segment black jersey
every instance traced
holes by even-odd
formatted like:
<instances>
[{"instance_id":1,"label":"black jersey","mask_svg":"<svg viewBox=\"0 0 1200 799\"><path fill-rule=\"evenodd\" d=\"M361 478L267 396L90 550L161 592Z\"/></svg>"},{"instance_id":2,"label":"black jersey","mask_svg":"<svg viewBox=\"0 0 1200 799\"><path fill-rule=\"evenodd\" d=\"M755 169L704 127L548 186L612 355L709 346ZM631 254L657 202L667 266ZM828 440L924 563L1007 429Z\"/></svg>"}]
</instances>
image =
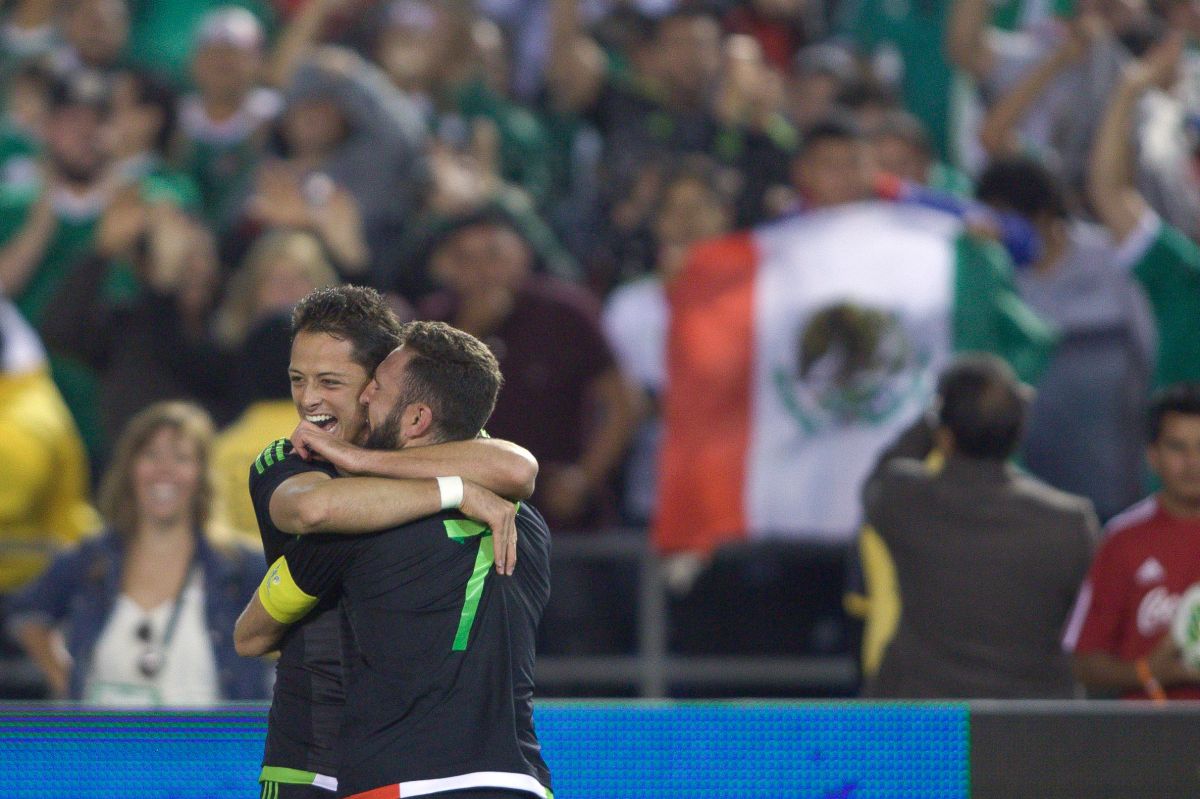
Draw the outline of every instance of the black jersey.
<instances>
[{"instance_id":1,"label":"black jersey","mask_svg":"<svg viewBox=\"0 0 1200 799\"><path fill-rule=\"evenodd\" d=\"M290 627L280 643L280 657L276 665L276 677L269 717L263 764L266 769L291 769L335 779L338 761L337 747L344 707L342 634L337 591L324 596L303 620ZM274 491L289 477L317 470L336 477L336 471L330 464L319 461L306 461L296 454L287 440L281 438L267 447L251 467L249 486L267 562L273 563L298 536L282 532L271 521L269 506Z\"/></svg>"},{"instance_id":2,"label":"black jersey","mask_svg":"<svg viewBox=\"0 0 1200 799\"><path fill-rule=\"evenodd\" d=\"M548 533L539 514L524 506L517 515L518 535L530 557L518 561L517 572L528 570L527 584L504 586L500 582L516 579L495 574L491 532L456 513L443 513L391 530L364 536L298 540L285 546L286 570L280 570L304 594L317 597L339 588L354 652L346 661L346 708L340 743L344 756L338 770L339 793L349 796L398 784L400 795L480 788L502 788L549 796L549 780L530 721L534 630L548 594ZM514 702L514 682L522 683L523 697Z\"/></svg>"}]
</instances>

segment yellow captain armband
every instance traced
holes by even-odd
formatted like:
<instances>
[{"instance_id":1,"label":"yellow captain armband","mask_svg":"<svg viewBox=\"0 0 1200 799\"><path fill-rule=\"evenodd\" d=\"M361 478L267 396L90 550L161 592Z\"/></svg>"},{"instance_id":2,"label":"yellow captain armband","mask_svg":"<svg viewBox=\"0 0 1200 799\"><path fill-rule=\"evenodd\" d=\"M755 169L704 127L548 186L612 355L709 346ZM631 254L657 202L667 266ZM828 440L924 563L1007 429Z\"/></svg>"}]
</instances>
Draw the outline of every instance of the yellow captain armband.
<instances>
[{"instance_id":1,"label":"yellow captain armband","mask_svg":"<svg viewBox=\"0 0 1200 799\"><path fill-rule=\"evenodd\" d=\"M269 568L258 589L258 596L264 608L271 617L282 624L291 624L304 617L318 601L317 597L307 594L296 583L292 577L286 558L281 556Z\"/></svg>"}]
</instances>

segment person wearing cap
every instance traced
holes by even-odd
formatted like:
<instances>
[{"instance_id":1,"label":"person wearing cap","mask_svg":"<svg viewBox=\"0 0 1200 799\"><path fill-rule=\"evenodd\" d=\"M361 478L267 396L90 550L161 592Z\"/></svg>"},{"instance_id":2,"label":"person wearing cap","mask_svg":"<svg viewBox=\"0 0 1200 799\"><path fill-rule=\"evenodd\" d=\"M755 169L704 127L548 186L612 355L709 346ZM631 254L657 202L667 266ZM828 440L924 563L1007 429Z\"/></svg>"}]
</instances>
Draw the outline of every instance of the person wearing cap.
<instances>
[{"instance_id":1,"label":"person wearing cap","mask_svg":"<svg viewBox=\"0 0 1200 799\"><path fill-rule=\"evenodd\" d=\"M185 85L188 81L189 68L200 29L212 20L210 15L240 9L248 11L256 18L266 38L271 39L276 17L271 0L154 0L150 2L139 0L134 3L128 55L130 62L169 76L178 85Z\"/></svg>"},{"instance_id":2,"label":"person wearing cap","mask_svg":"<svg viewBox=\"0 0 1200 799\"><path fill-rule=\"evenodd\" d=\"M221 233L225 233L238 214L236 204L247 190L256 166L262 157L268 132L282 109L282 98L276 90L263 84L265 34L258 18L244 8L227 7L212 11L201 20L195 35L190 67L196 90L184 96L180 104L179 114L182 143L181 161L201 191L206 219Z\"/></svg>"},{"instance_id":3,"label":"person wearing cap","mask_svg":"<svg viewBox=\"0 0 1200 799\"><path fill-rule=\"evenodd\" d=\"M50 90L41 180L20 190L0 192L0 289L35 327L42 323L48 303L81 257L95 246L102 218L111 201L111 190L104 177L108 159L102 145L102 134L109 107L108 85L100 74L82 70L55 80ZM71 360L51 355L52 372L83 435L90 456L103 454L105 437L94 402L94 374Z\"/></svg>"}]
</instances>

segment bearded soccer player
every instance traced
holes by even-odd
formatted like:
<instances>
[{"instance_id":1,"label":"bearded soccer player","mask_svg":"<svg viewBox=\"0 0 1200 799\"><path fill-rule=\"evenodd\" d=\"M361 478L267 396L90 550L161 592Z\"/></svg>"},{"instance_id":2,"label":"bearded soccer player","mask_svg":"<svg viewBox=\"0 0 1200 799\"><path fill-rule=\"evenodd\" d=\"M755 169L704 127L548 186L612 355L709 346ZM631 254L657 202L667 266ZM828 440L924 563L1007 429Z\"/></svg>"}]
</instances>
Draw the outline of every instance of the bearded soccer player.
<instances>
[{"instance_id":1,"label":"bearded soccer player","mask_svg":"<svg viewBox=\"0 0 1200 799\"><path fill-rule=\"evenodd\" d=\"M550 797L550 778L532 727L532 672L535 631L549 593L548 532L537 511L523 503L516 515L522 549L515 577L492 575L492 531L451 511L372 535L305 537L287 545L238 623L236 638L241 652L266 652L291 623L331 592L339 593L356 656L347 661L346 712L341 731L340 794L358 799L381 799L453 792L455 799L499 799L521 795ZM407 450L443 442L474 440L493 409L501 377L494 355L477 339L439 322L407 324L402 346L387 357L363 396L370 422L369 448ZM444 490L456 494L453 477Z\"/></svg>"},{"instance_id":2,"label":"bearded soccer player","mask_svg":"<svg viewBox=\"0 0 1200 799\"><path fill-rule=\"evenodd\" d=\"M1161 490L1113 519L1081 591L1064 640L1065 649L1073 653L1076 677L1092 692L1118 693L1127 698L1200 699L1200 672L1187 668L1169 631L1182 594L1192 585L1200 583L1200 384L1184 383L1167 388L1157 394L1150 407L1148 461L1163 485Z\"/></svg>"},{"instance_id":3,"label":"bearded soccer player","mask_svg":"<svg viewBox=\"0 0 1200 799\"><path fill-rule=\"evenodd\" d=\"M342 477L328 462L302 459L286 439L269 444L250 469L251 492L268 562L278 559L289 542L312 533L354 534L373 531L427 516L443 509L437 475L464 475L517 500L530 495L537 465L526 451L504 442L479 439L407 452L378 452L371 465L380 477ZM262 795L271 799L330 798L336 790L339 738L344 706L342 636L337 592L329 592L277 643L280 652L260 782ZM293 316L293 342L289 372L293 396L302 422L334 439L360 442L366 435L365 408L358 402L377 365L400 341L400 325L377 292L360 287L340 286L315 291L298 304ZM468 480L463 481L462 513L497 528L495 560L499 569L511 570L515 551L513 505Z\"/></svg>"}]
</instances>

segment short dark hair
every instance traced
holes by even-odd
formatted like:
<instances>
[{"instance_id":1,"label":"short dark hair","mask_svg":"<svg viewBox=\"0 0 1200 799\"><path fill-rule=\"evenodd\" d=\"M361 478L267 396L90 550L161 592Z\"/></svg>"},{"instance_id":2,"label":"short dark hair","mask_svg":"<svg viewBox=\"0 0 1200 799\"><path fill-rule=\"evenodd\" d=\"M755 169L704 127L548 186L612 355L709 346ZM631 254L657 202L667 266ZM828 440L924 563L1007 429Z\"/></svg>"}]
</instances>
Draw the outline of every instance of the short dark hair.
<instances>
[{"instance_id":1,"label":"short dark hair","mask_svg":"<svg viewBox=\"0 0 1200 799\"><path fill-rule=\"evenodd\" d=\"M1157 442L1162 433L1163 423L1167 414L1174 413L1200 417L1200 382L1184 382L1170 385L1159 390L1152 396L1147 413L1147 436L1151 443Z\"/></svg>"},{"instance_id":2,"label":"short dark hair","mask_svg":"<svg viewBox=\"0 0 1200 799\"><path fill-rule=\"evenodd\" d=\"M352 359L371 373L401 342L401 326L396 316L380 293L372 288L349 285L323 287L310 293L297 304L292 315L292 339L300 332L327 334L339 340L349 340L352 345Z\"/></svg>"},{"instance_id":3,"label":"short dark hair","mask_svg":"<svg viewBox=\"0 0 1200 799\"><path fill-rule=\"evenodd\" d=\"M1026 413L1026 399L1022 385L1009 365L994 355L979 353L960 356L941 375L938 385L939 409L938 420L953 435L956 451L973 458L989 460L1005 460L1015 452L1023 433Z\"/></svg>"},{"instance_id":4,"label":"short dark hair","mask_svg":"<svg viewBox=\"0 0 1200 799\"><path fill-rule=\"evenodd\" d=\"M127 72L127 77L132 81L137 104L141 106L150 106L156 109L161 116L161 123L154 142L155 150L161 154L166 154L174 140L178 126L178 93L168 79L163 75L144 69L132 69Z\"/></svg>"},{"instance_id":5,"label":"short dark hair","mask_svg":"<svg viewBox=\"0 0 1200 799\"><path fill-rule=\"evenodd\" d=\"M1056 218L1066 218L1069 212L1066 195L1061 182L1049 169L1035 159L1023 156L1000 158L989 164L980 177L976 189L977 199L989 205L1005 208L1029 219L1046 212Z\"/></svg>"},{"instance_id":6,"label":"short dark hair","mask_svg":"<svg viewBox=\"0 0 1200 799\"><path fill-rule=\"evenodd\" d=\"M879 124L870 133L871 138L876 139L887 137L893 137L902 141L915 150L927 157L933 157L934 151L926 126L915 115L901 109L893 109L884 114Z\"/></svg>"},{"instance_id":7,"label":"short dark hair","mask_svg":"<svg viewBox=\"0 0 1200 799\"><path fill-rule=\"evenodd\" d=\"M802 158L817 145L826 142L841 142L858 143L865 140L863 131L851 115L843 111L837 111L813 123L804 131L793 158Z\"/></svg>"},{"instance_id":8,"label":"short dark hair","mask_svg":"<svg viewBox=\"0 0 1200 799\"><path fill-rule=\"evenodd\" d=\"M406 366L406 377L402 392L405 403L421 402L431 407L434 414L434 425L440 441L467 440L478 436L493 411L502 380L497 359L483 342L471 335L442 322L417 321L404 324L401 334L403 348L414 353Z\"/></svg>"}]
</instances>

